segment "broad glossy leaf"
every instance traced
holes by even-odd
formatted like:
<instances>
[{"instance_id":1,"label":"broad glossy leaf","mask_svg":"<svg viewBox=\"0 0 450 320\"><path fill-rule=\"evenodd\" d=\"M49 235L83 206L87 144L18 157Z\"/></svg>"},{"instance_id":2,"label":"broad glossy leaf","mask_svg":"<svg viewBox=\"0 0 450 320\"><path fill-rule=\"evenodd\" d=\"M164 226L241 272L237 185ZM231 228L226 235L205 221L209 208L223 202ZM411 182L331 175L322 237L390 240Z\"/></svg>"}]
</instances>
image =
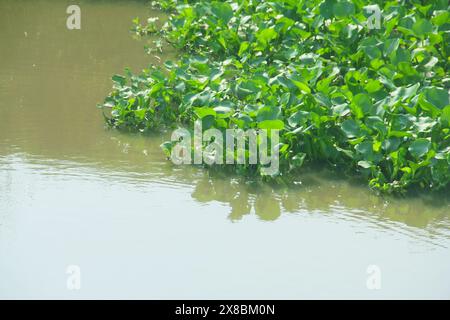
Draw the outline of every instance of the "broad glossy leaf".
<instances>
[{"instance_id":1,"label":"broad glossy leaf","mask_svg":"<svg viewBox=\"0 0 450 320\"><path fill-rule=\"evenodd\" d=\"M347 136L348 138L352 138L357 137L360 135L361 131L359 124L355 121L351 119L346 119L342 124L342 129Z\"/></svg>"},{"instance_id":2,"label":"broad glossy leaf","mask_svg":"<svg viewBox=\"0 0 450 320\"><path fill-rule=\"evenodd\" d=\"M334 4L333 8L333 12L335 16L340 17L346 17L351 15L355 13L355 5L350 1L343 0L339 0Z\"/></svg>"},{"instance_id":3,"label":"broad glossy leaf","mask_svg":"<svg viewBox=\"0 0 450 320\"><path fill-rule=\"evenodd\" d=\"M413 30L414 34L420 37L426 35L424 34L431 33L433 29L433 28L432 24L427 20L425 19L418 18L412 27L412 32Z\"/></svg>"},{"instance_id":4,"label":"broad glossy leaf","mask_svg":"<svg viewBox=\"0 0 450 320\"><path fill-rule=\"evenodd\" d=\"M259 109L257 113L257 120L260 122L266 120L274 120L279 118L281 114L281 111L279 107L275 107L265 106Z\"/></svg>"},{"instance_id":5,"label":"broad glossy leaf","mask_svg":"<svg viewBox=\"0 0 450 320\"><path fill-rule=\"evenodd\" d=\"M411 143L411 144L408 149L409 152L417 159L423 157L430 150L431 144L427 139L421 138L420 138Z\"/></svg>"},{"instance_id":6,"label":"broad glossy leaf","mask_svg":"<svg viewBox=\"0 0 450 320\"><path fill-rule=\"evenodd\" d=\"M221 2L215 1L211 3L211 9L212 13L220 19L221 19L226 25L229 21L233 16L233 11L231 7L228 3L224 2Z\"/></svg>"}]
</instances>

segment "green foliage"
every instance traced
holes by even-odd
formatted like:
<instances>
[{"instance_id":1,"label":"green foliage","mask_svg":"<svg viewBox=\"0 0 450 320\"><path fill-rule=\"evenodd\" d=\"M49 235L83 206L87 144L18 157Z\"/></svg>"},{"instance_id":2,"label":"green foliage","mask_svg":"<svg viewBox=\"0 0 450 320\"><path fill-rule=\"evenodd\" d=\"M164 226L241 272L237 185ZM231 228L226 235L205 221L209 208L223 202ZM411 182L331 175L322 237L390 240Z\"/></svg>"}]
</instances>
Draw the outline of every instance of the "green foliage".
<instances>
[{"instance_id":1,"label":"green foliage","mask_svg":"<svg viewBox=\"0 0 450 320\"><path fill-rule=\"evenodd\" d=\"M104 103L113 110L107 123L116 128L136 129L144 132L182 123L190 125L199 118L209 127L225 128L260 128L281 129L280 146L281 177L287 177L306 163L320 161L366 176L371 187L386 192L403 191L413 186L436 190L450 184L450 116L448 63L450 32L449 9L447 0L427 1L410 0L390 1L338 0L315 0L251 1L247 0L211 1L161 1L161 8L172 11L169 20L159 32L160 36L180 50L181 55L178 61L165 63L163 68L152 66L140 75L114 76L115 88ZM367 22L374 9L381 9L381 29L369 29ZM259 168L238 167L239 173L248 170L258 173ZM154 32L153 26L139 29Z\"/></svg>"}]
</instances>

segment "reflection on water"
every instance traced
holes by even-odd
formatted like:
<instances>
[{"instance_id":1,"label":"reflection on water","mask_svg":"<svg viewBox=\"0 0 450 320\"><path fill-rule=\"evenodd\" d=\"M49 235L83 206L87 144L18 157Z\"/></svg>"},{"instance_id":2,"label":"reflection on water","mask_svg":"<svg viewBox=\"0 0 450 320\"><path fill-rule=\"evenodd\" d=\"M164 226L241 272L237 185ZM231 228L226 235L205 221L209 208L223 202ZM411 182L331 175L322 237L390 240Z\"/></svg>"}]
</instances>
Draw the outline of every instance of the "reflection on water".
<instances>
[{"instance_id":1,"label":"reflection on water","mask_svg":"<svg viewBox=\"0 0 450 320\"><path fill-rule=\"evenodd\" d=\"M328 297L372 297L364 286L365 267L373 262L383 264L392 285L377 297L399 297L412 296L449 297L447 271L450 264L450 201L447 193L402 198L380 197L363 185L324 170L306 169L299 173L297 186L284 187L258 183L243 178L213 174L194 166L175 166L166 160L159 146L166 137L123 134L104 128L102 115L95 105L103 99L111 88L110 76L128 67L136 71L160 60L144 54L143 43L132 39L129 30L132 18L159 15L146 6L144 1L79 1L82 12L82 31L69 31L65 27L67 1L47 0L0 0L0 253L9 259L0 258L0 297L72 297L58 285L58 267L77 260L84 261L99 282L83 293L83 297L106 297L105 292L115 298L132 291L135 297L199 298L271 298ZM111 277L123 279L119 290L101 276L108 269ZM410 291L407 284L411 276L418 280L417 291ZM24 261L38 261L33 272ZM334 277L328 268L333 268L342 273ZM164 54L166 59L173 57L174 53L167 50ZM152 277L146 273L150 269L158 276Z\"/></svg>"},{"instance_id":2,"label":"reflection on water","mask_svg":"<svg viewBox=\"0 0 450 320\"><path fill-rule=\"evenodd\" d=\"M344 178L337 178L335 172L317 169L299 174L297 185L281 186L274 186L241 177L228 177L193 166L175 166L164 158L159 147L164 137L123 136L113 132L108 132L109 139L104 141L97 151L96 157L65 157L65 160L48 158L21 153L14 153L0 157L0 164L5 171L28 171L34 174L50 176L61 179L80 179L109 181L138 189L157 184L168 186L175 192L180 188L188 191L193 199L199 203L219 202L229 208L228 220L237 222L254 213L260 221L273 221L285 214L294 214L303 215L314 214L327 215L331 221L335 219L353 221L364 220L371 223L374 228L391 232L406 232L412 236L437 244L442 240L449 239L450 233L450 200L444 193L419 195L400 198L388 196L381 196L367 189L363 184ZM4 194L12 196L12 192L5 183ZM442 241L440 245L448 246L447 241Z\"/></svg>"}]
</instances>

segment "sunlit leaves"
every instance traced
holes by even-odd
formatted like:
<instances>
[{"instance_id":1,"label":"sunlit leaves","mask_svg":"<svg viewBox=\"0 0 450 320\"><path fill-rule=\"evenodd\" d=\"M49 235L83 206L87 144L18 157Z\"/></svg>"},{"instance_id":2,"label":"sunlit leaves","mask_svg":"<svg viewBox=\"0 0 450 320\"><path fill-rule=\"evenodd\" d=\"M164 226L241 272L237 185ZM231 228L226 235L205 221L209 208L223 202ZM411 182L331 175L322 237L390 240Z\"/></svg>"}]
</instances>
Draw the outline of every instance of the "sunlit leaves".
<instances>
[{"instance_id":1,"label":"sunlit leaves","mask_svg":"<svg viewBox=\"0 0 450 320\"><path fill-rule=\"evenodd\" d=\"M256 33L256 37L260 45L265 49L269 45L270 41L276 38L278 34L277 33L273 28L268 28L260 30Z\"/></svg>"},{"instance_id":2,"label":"sunlit leaves","mask_svg":"<svg viewBox=\"0 0 450 320\"><path fill-rule=\"evenodd\" d=\"M280 120L265 120L258 123L258 128L263 129L273 129L280 130L284 129L284 122Z\"/></svg>"}]
</instances>

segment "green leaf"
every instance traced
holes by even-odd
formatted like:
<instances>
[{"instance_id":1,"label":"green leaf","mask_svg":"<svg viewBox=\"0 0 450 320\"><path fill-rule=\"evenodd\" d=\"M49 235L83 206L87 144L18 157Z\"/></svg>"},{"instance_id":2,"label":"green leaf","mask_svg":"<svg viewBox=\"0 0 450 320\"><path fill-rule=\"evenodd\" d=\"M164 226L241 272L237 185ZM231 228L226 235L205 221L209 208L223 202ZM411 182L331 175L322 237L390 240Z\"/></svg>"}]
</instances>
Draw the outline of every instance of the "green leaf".
<instances>
[{"instance_id":1,"label":"green leaf","mask_svg":"<svg viewBox=\"0 0 450 320\"><path fill-rule=\"evenodd\" d=\"M431 19L432 23L438 26L440 26L444 24L449 22L450 16L450 15L449 11L443 10L439 11L437 11L435 12L435 16Z\"/></svg>"},{"instance_id":2,"label":"green leaf","mask_svg":"<svg viewBox=\"0 0 450 320\"><path fill-rule=\"evenodd\" d=\"M280 130L284 129L284 122L280 120L265 120L258 123L258 128L263 129L274 129Z\"/></svg>"},{"instance_id":3,"label":"green leaf","mask_svg":"<svg viewBox=\"0 0 450 320\"><path fill-rule=\"evenodd\" d=\"M431 146L431 142L424 138L420 138L411 143L411 144L408 149L408 150L416 159L420 158L426 154L429 150Z\"/></svg>"},{"instance_id":4,"label":"green leaf","mask_svg":"<svg viewBox=\"0 0 450 320\"><path fill-rule=\"evenodd\" d=\"M427 102L431 103L433 106L439 109L443 109L445 107L450 104L449 101L449 94L447 90L440 88L434 87L430 87L432 88L426 88L423 92L423 96Z\"/></svg>"},{"instance_id":5,"label":"green leaf","mask_svg":"<svg viewBox=\"0 0 450 320\"><path fill-rule=\"evenodd\" d=\"M301 92L306 93L311 93L311 89L308 86L308 85L302 82L294 80L290 80L298 87Z\"/></svg>"},{"instance_id":6,"label":"green leaf","mask_svg":"<svg viewBox=\"0 0 450 320\"><path fill-rule=\"evenodd\" d=\"M260 122L266 120L274 120L279 118L281 114L281 110L279 107L275 107L265 106L259 109L257 113L257 120Z\"/></svg>"},{"instance_id":7,"label":"green leaf","mask_svg":"<svg viewBox=\"0 0 450 320\"><path fill-rule=\"evenodd\" d=\"M212 108L205 107L201 107L199 108L194 108L194 111L197 116L201 119L209 115L216 117L216 111Z\"/></svg>"},{"instance_id":8,"label":"green leaf","mask_svg":"<svg viewBox=\"0 0 450 320\"><path fill-rule=\"evenodd\" d=\"M358 118L362 118L365 114L369 114L372 110L373 108L373 104L371 101L370 97L366 94L359 94L355 96L354 96L352 101L351 108L354 113Z\"/></svg>"},{"instance_id":9,"label":"green leaf","mask_svg":"<svg viewBox=\"0 0 450 320\"><path fill-rule=\"evenodd\" d=\"M267 47L270 41L276 38L278 34L277 33L273 28L268 28L259 31L256 33L256 37L259 43L261 43L265 49Z\"/></svg>"},{"instance_id":10,"label":"green leaf","mask_svg":"<svg viewBox=\"0 0 450 320\"><path fill-rule=\"evenodd\" d=\"M394 38L392 39L386 39L385 43L384 44L384 52L385 56L389 56L392 52L396 51L399 46L400 42L400 39L398 38Z\"/></svg>"},{"instance_id":11,"label":"green leaf","mask_svg":"<svg viewBox=\"0 0 450 320\"><path fill-rule=\"evenodd\" d=\"M382 147L387 153L391 153L397 150L401 143L401 142L400 138L396 137L392 137L387 139L382 142Z\"/></svg>"},{"instance_id":12,"label":"green leaf","mask_svg":"<svg viewBox=\"0 0 450 320\"><path fill-rule=\"evenodd\" d=\"M392 97L394 102L401 101L405 101L415 95L417 91L420 86L420 82L416 84L409 87L400 87L395 90L390 94Z\"/></svg>"},{"instance_id":13,"label":"green leaf","mask_svg":"<svg viewBox=\"0 0 450 320\"><path fill-rule=\"evenodd\" d=\"M254 122L252 118L250 116L241 113L235 118L236 117L231 118L232 122L236 124L239 128L244 129L250 127L250 125Z\"/></svg>"},{"instance_id":14,"label":"green leaf","mask_svg":"<svg viewBox=\"0 0 450 320\"><path fill-rule=\"evenodd\" d=\"M361 132L359 124L355 121L351 119L346 119L342 124L342 129L348 138L354 138L359 136Z\"/></svg>"},{"instance_id":15,"label":"green leaf","mask_svg":"<svg viewBox=\"0 0 450 320\"><path fill-rule=\"evenodd\" d=\"M216 117L212 115L206 115L201 119L202 125L202 129L205 130L206 130L213 127L216 121Z\"/></svg>"},{"instance_id":16,"label":"green leaf","mask_svg":"<svg viewBox=\"0 0 450 320\"><path fill-rule=\"evenodd\" d=\"M213 110L216 112L218 118L226 118L230 116L234 111L235 110L228 106L217 106L216 108L215 106Z\"/></svg>"},{"instance_id":17,"label":"green leaf","mask_svg":"<svg viewBox=\"0 0 450 320\"><path fill-rule=\"evenodd\" d=\"M171 141L166 141L160 145L160 147L163 151L166 156L169 157L171 156L171 154L173 147L173 142Z\"/></svg>"},{"instance_id":18,"label":"green leaf","mask_svg":"<svg viewBox=\"0 0 450 320\"><path fill-rule=\"evenodd\" d=\"M220 19L226 24L230 21L233 16L233 12L232 8L228 3L224 2L221 2L215 1L211 3L211 9L212 13Z\"/></svg>"},{"instance_id":19,"label":"green leaf","mask_svg":"<svg viewBox=\"0 0 450 320\"><path fill-rule=\"evenodd\" d=\"M367 46L363 48L363 49L368 58L372 60L376 59L381 58L382 54L380 50L375 46Z\"/></svg>"},{"instance_id":20,"label":"green leaf","mask_svg":"<svg viewBox=\"0 0 450 320\"><path fill-rule=\"evenodd\" d=\"M362 154L365 158L370 158L373 153L373 146L372 142L368 141L363 141L365 142L359 143L360 144L356 145L355 150Z\"/></svg>"},{"instance_id":21,"label":"green leaf","mask_svg":"<svg viewBox=\"0 0 450 320\"><path fill-rule=\"evenodd\" d=\"M440 122L441 122L443 126L450 127L450 105L448 106L446 106L442 111L441 117L440 118Z\"/></svg>"},{"instance_id":22,"label":"green leaf","mask_svg":"<svg viewBox=\"0 0 450 320\"><path fill-rule=\"evenodd\" d=\"M418 18L412 27L412 31L413 31L415 35L420 37L424 36L424 35L432 32L433 28L432 24L427 20L425 19Z\"/></svg>"},{"instance_id":23,"label":"green leaf","mask_svg":"<svg viewBox=\"0 0 450 320\"><path fill-rule=\"evenodd\" d=\"M243 54L248 48L250 44L248 43L250 42L245 41L241 43L240 46L238 53L238 57L239 56L241 57Z\"/></svg>"},{"instance_id":24,"label":"green leaf","mask_svg":"<svg viewBox=\"0 0 450 320\"><path fill-rule=\"evenodd\" d=\"M320 14L322 16L326 19L328 19L332 18L334 14L333 11L333 7L336 2L336 0L326 0L322 2L319 8Z\"/></svg>"},{"instance_id":25,"label":"green leaf","mask_svg":"<svg viewBox=\"0 0 450 320\"><path fill-rule=\"evenodd\" d=\"M368 161L362 160L360 161L358 161L358 165L362 167L363 168L368 169L374 166L373 164Z\"/></svg>"},{"instance_id":26,"label":"green leaf","mask_svg":"<svg viewBox=\"0 0 450 320\"><path fill-rule=\"evenodd\" d=\"M302 124L306 123L309 117L309 113L305 111L301 110L300 110L292 114L288 119L288 124L292 127L297 127L301 124Z\"/></svg>"},{"instance_id":27,"label":"green leaf","mask_svg":"<svg viewBox=\"0 0 450 320\"><path fill-rule=\"evenodd\" d=\"M355 7L353 3L349 1L347 1L341 0L334 4L333 8L333 12L335 16L340 17L346 17L354 14L355 12Z\"/></svg>"},{"instance_id":28,"label":"green leaf","mask_svg":"<svg viewBox=\"0 0 450 320\"><path fill-rule=\"evenodd\" d=\"M293 168L300 168L303 164L306 157L306 154L304 153L299 153L292 157L292 164Z\"/></svg>"},{"instance_id":29,"label":"green leaf","mask_svg":"<svg viewBox=\"0 0 450 320\"><path fill-rule=\"evenodd\" d=\"M126 83L126 78L124 76L118 75L117 74L112 77L112 79L113 81L121 86L124 86Z\"/></svg>"}]
</instances>

